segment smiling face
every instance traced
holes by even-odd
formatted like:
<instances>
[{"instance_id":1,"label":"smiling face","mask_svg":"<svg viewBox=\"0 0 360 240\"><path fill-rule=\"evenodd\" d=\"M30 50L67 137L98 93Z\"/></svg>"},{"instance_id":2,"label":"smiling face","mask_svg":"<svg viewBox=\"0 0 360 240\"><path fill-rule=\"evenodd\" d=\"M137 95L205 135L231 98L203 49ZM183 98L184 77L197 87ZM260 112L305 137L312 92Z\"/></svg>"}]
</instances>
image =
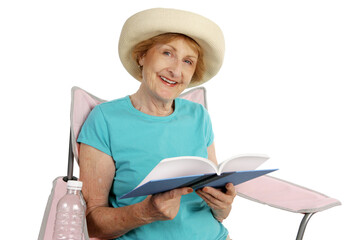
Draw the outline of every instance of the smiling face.
<instances>
[{"instance_id":1,"label":"smiling face","mask_svg":"<svg viewBox=\"0 0 360 240\"><path fill-rule=\"evenodd\" d=\"M198 59L198 54L183 38L178 38L164 44L156 44L147 51L146 54L139 59L139 63L142 68L142 82L148 93L159 100L166 101L172 100L179 96L188 86L192 78L195 71Z\"/></svg>"}]
</instances>

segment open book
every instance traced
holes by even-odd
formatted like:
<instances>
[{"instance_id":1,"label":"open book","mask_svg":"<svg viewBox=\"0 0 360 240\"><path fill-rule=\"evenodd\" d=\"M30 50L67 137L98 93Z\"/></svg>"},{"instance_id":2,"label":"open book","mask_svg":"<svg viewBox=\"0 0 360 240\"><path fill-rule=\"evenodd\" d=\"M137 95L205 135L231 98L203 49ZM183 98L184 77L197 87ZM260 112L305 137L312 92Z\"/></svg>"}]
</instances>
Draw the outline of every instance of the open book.
<instances>
[{"instance_id":1,"label":"open book","mask_svg":"<svg viewBox=\"0 0 360 240\"><path fill-rule=\"evenodd\" d=\"M146 177L136 188L119 198L120 199L154 194L163 192L182 187L190 187L196 190L208 186L216 188L223 188L228 183L232 183L236 185L274 171L278 169L254 170L269 158L267 155L253 154L248 155L238 155L223 162L217 166L211 161L202 157L187 156L163 159Z\"/></svg>"}]
</instances>

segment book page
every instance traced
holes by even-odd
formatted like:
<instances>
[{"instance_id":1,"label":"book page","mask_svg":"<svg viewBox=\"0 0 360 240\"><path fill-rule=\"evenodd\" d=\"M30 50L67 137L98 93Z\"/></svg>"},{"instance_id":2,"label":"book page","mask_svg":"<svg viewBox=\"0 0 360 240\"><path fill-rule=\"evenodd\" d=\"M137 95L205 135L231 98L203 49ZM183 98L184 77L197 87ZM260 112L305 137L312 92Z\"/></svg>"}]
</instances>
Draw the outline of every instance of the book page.
<instances>
[{"instance_id":1,"label":"book page","mask_svg":"<svg viewBox=\"0 0 360 240\"><path fill-rule=\"evenodd\" d=\"M220 173L224 172L239 171L243 171L254 170L267 160L270 158L266 155L262 154L241 154L243 155L238 155L231 158L227 160L222 162L219 166L219 171Z\"/></svg>"},{"instance_id":2,"label":"book page","mask_svg":"<svg viewBox=\"0 0 360 240\"><path fill-rule=\"evenodd\" d=\"M173 178L178 177L211 173L217 173L217 167L214 163L207 159L199 157L189 156L184 156L182 157L168 158L161 161L145 178L139 185L139 186L144 184L149 181L154 180L169 178Z\"/></svg>"}]
</instances>

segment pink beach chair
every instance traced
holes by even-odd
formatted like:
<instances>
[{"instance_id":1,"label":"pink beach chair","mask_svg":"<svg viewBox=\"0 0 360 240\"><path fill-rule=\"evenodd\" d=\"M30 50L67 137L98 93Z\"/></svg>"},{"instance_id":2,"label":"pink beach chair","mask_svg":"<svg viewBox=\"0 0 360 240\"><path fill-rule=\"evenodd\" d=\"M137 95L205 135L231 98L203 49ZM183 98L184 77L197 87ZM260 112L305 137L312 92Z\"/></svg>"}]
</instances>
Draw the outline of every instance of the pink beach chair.
<instances>
[{"instance_id":1,"label":"pink beach chair","mask_svg":"<svg viewBox=\"0 0 360 240\"><path fill-rule=\"evenodd\" d=\"M312 215L319 212L342 204L336 199L332 198L320 193L280 179L268 176L262 176L236 186L237 195L241 197L273 207L291 212L303 214L304 215L298 230L296 240L303 239L304 232L307 224ZM77 179L73 175L74 157L78 163L78 157L79 145L76 140L83 124L91 110L97 105L106 101L92 95L78 87L73 87L72 90L70 139L69 144L68 167L67 177L57 177L53 182L53 186L45 211L39 235L38 240L51 240L53 232L57 203L62 196L66 193L66 181L69 179ZM186 99L202 104L207 109L206 94L206 90L202 87L190 90L179 97ZM82 240L98 240L95 238L89 238L87 232L86 223L85 225L85 232Z\"/></svg>"}]
</instances>

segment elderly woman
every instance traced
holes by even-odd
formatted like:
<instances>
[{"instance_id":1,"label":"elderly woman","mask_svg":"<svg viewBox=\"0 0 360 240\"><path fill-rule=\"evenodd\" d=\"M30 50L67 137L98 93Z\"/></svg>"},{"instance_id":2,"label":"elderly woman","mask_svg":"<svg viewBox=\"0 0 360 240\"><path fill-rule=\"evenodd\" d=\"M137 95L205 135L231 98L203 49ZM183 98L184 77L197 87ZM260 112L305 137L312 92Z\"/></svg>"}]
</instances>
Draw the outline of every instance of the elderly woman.
<instances>
[{"instance_id":1,"label":"elderly woman","mask_svg":"<svg viewBox=\"0 0 360 240\"><path fill-rule=\"evenodd\" d=\"M162 159L179 156L197 156L207 158L217 164L213 139L213 133L210 119L206 109L199 104L177 98L186 88L198 85L208 80L218 72L223 60L224 44L222 32L215 23L194 13L171 9L151 9L136 14L127 20L122 30L119 43L119 53L122 63L129 73L141 82L137 92L129 96L101 104L94 108L83 126L78 140L81 144L80 151L80 177L84 184L83 192L87 205L87 220L90 237L121 239L228 239L228 231L221 223L229 214L236 191L231 183L227 184L225 192L210 187L206 187L195 192L190 188L185 187L154 195L124 199L118 198L136 187Z\"/></svg>"}]
</instances>

